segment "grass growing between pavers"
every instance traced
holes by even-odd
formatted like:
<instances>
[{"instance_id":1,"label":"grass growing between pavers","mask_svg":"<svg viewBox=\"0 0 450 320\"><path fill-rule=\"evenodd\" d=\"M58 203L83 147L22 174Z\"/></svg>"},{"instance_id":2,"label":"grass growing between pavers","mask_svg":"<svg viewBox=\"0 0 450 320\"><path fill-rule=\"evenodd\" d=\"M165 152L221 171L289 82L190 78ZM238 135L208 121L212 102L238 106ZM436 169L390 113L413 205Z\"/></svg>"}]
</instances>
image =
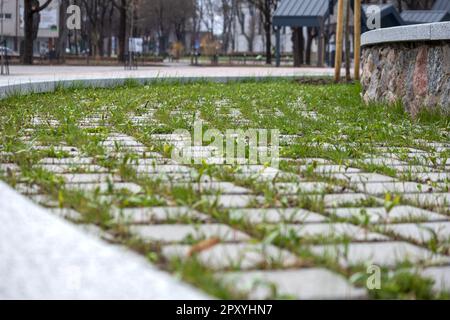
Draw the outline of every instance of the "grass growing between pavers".
<instances>
[{"instance_id":1,"label":"grass growing between pavers","mask_svg":"<svg viewBox=\"0 0 450 320\"><path fill-rule=\"evenodd\" d=\"M416 120L411 119L400 106L362 105L359 85L308 85L287 81L247 82L226 84L202 83L175 84L163 82L140 86L130 82L127 86L111 89L62 89L50 94L34 94L22 97L14 96L0 102L1 124L0 130L1 162L18 165L18 170L0 170L1 178L13 186L36 185L42 195L47 195L54 201L46 205L73 209L82 216L75 223L97 225L107 241L124 244L144 255L152 262L217 297L224 298L245 298L247 293L237 293L221 283L218 273L226 271L239 271L247 261L234 261L218 271L200 258L211 249L224 243L272 246L295 255L297 262L285 266L282 261L258 261L246 269L276 270L323 267L343 276L359 287L364 287L365 266L343 266L338 261L312 252L310 246L348 244L352 242L373 243L388 240L356 239L345 233L327 234L304 231L312 224L305 220L252 223L232 216L226 202L235 198L238 207L269 209L298 208L324 216L324 223L355 226L367 233L379 233L388 236L389 241L409 241L420 247L448 258L448 243L436 236L424 243L403 238L370 224L368 219L338 218L328 213L328 207L354 208L385 207L388 212L395 206L410 204L442 213L446 220L450 204L444 201L437 204L410 202L395 188L358 196L356 182L347 177L360 173L373 174L374 179L390 178L424 184L419 175L431 172L444 175L437 180L424 180L434 190L448 193L448 188L450 124L449 118L423 114ZM180 129L194 130L194 122L203 121L203 131L214 129L224 132L229 129L279 129L282 136L280 172L263 176L267 163L248 173L246 165L195 164L179 165L170 162L173 143L162 137ZM228 240L206 234L185 237L181 242L147 241L130 232L130 225L170 225L199 226L210 223L225 225L249 235L250 240ZM371 298L446 298L445 294L437 293L432 289L433 282L407 270L393 276L386 270L383 274L381 289L368 291ZM117 218L116 210L158 207L187 207L209 217L207 222L183 215L153 221L135 222ZM86 181L74 186L63 179L70 173L79 178L104 173L115 175L90 189ZM163 247L177 244L192 246L187 259L163 255ZM326 186L320 190L278 189L283 184L288 187L303 183L319 183ZM231 191L223 192L205 184L205 179L232 184ZM285 298L291 295L280 293L274 288L272 298ZM55 159L56 165L40 166L45 159ZM413 262L415 266L427 265L427 261ZM380 158L391 161L371 161ZM80 163L83 157L89 164Z\"/></svg>"}]
</instances>

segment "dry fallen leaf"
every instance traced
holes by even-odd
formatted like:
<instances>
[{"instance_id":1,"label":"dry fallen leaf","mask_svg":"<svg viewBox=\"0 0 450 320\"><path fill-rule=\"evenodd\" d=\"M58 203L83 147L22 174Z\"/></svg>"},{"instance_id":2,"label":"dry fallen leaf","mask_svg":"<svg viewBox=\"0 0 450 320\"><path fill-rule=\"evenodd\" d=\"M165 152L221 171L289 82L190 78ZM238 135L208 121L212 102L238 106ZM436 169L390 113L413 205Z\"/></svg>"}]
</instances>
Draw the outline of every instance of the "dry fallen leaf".
<instances>
[{"instance_id":1,"label":"dry fallen leaf","mask_svg":"<svg viewBox=\"0 0 450 320\"><path fill-rule=\"evenodd\" d=\"M190 257L195 254L206 250L220 243L220 239L216 237L208 239L207 239L200 242L192 246L188 253L189 258Z\"/></svg>"}]
</instances>

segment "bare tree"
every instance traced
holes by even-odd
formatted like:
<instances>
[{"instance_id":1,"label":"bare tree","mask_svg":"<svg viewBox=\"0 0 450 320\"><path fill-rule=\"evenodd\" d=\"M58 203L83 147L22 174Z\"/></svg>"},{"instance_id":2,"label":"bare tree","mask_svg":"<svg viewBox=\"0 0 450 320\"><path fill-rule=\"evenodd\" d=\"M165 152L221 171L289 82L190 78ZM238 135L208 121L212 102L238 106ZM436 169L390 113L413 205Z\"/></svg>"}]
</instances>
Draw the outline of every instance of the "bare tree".
<instances>
[{"instance_id":1,"label":"bare tree","mask_svg":"<svg viewBox=\"0 0 450 320\"><path fill-rule=\"evenodd\" d=\"M37 37L40 21L40 12L48 7L53 0L46 0L41 6L38 0L24 0L24 24L25 28L24 33L25 38L24 41L24 48L23 53L21 59L23 64L29 65L33 65L33 44Z\"/></svg>"},{"instance_id":2,"label":"bare tree","mask_svg":"<svg viewBox=\"0 0 450 320\"><path fill-rule=\"evenodd\" d=\"M223 44L222 46L225 53L227 52L231 42L232 33L232 29L234 21L235 15L235 9L237 0L220 0L220 6L222 18L222 38Z\"/></svg>"},{"instance_id":3,"label":"bare tree","mask_svg":"<svg viewBox=\"0 0 450 320\"><path fill-rule=\"evenodd\" d=\"M241 31L242 35L243 35L247 42L247 52L254 52L254 43L257 27L256 7L251 3L246 0L238 0L236 7L236 13L237 18Z\"/></svg>"},{"instance_id":4,"label":"bare tree","mask_svg":"<svg viewBox=\"0 0 450 320\"><path fill-rule=\"evenodd\" d=\"M251 3L254 4L259 11L261 16L264 28L265 34L266 56L266 64L272 64L272 38L271 40L272 32L272 20L273 14L277 7L279 0L247 0Z\"/></svg>"},{"instance_id":5,"label":"bare tree","mask_svg":"<svg viewBox=\"0 0 450 320\"><path fill-rule=\"evenodd\" d=\"M113 0L112 4L116 8L119 13L118 37L119 44L118 47L118 57L119 61L125 61L126 41L127 31L128 13L130 5L132 0Z\"/></svg>"}]
</instances>

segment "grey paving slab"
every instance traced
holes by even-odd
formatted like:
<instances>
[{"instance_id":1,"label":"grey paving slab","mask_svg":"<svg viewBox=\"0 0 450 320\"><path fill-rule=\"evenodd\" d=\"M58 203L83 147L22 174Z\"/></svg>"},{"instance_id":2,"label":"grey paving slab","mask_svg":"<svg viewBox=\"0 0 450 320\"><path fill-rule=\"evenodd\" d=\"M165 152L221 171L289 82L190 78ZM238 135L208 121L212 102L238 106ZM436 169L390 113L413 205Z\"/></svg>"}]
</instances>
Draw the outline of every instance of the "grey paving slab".
<instances>
[{"instance_id":1,"label":"grey paving slab","mask_svg":"<svg viewBox=\"0 0 450 320\"><path fill-rule=\"evenodd\" d=\"M450 293L450 267L446 266L442 267L431 267L424 269L421 273L422 276L433 280L434 282L433 286L433 290L436 292L441 292Z\"/></svg>"},{"instance_id":2,"label":"grey paving slab","mask_svg":"<svg viewBox=\"0 0 450 320\"><path fill-rule=\"evenodd\" d=\"M319 268L310 268L312 269L261 271L235 272L226 273L220 277L224 284L232 290L244 293L251 299L256 299L265 300L273 297L273 288L275 287L278 296L283 296L301 300L322 299L362 299L367 297L367 293L365 289L355 287L351 284L342 276L325 269Z\"/></svg>"},{"instance_id":3,"label":"grey paving slab","mask_svg":"<svg viewBox=\"0 0 450 320\"><path fill-rule=\"evenodd\" d=\"M425 244L432 240L437 240L443 245L450 246L450 222L430 222L428 223L409 223L380 226L380 230L384 230L389 231L405 239L412 240L421 243Z\"/></svg>"},{"instance_id":4,"label":"grey paving slab","mask_svg":"<svg viewBox=\"0 0 450 320\"><path fill-rule=\"evenodd\" d=\"M301 240L315 239L319 239L324 242L334 242L340 240L342 241L350 239L354 241L378 241L389 240L389 238L383 235L367 231L359 227L346 223L311 223L302 225L294 224L281 225L276 228L281 236L289 238L294 234Z\"/></svg>"},{"instance_id":5,"label":"grey paving slab","mask_svg":"<svg viewBox=\"0 0 450 320\"><path fill-rule=\"evenodd\" d=\"M170 243L181 242L186 242L203 240L213 238L217 238L225 242L249 241L250 237L244 233L222 224L201 224L195 225L191 224L187 225L177 224L167 224L163 225L133 225L129 227L129 232L145 241L154 242Z\"/></svg>"},{"instance_id":6,"label":"grey paving slab","mask_svg":"<svg viewBox=\"0 0 450 320\"><path fill-rule=\"evenodd\" d=\"M278 223L282 222L299 223L312 223L323 222L327 219L323 216L303 209L297 208L280 208L262 209L245 208L243 209L232 209L228 212L231 219L240 220L246 221L253 224L262 223Z\"/></svg>"},{"instance_id":7,"label":"grey paving slab","mask_svg":"<svg viewBox=\"0 0 450 320\"><path fill-rule=\"evenodd\" d=\"M296 266L299 262L298 258L289 252L278 248L272 245L241 243L236 244L219 244L209 249L196 254L197 259L205 265L213 269L226 269L237 268L242 270L263 267L267 268L277 266L291 267ZM192 246L186 245L170 245L162 247L162 254L169 259L178 258L187 259Z\"/></svg>"},{"instance_id":8,"label":"grey paving slab","mask_svg":"<svg viewBox=\"0 0 450 320\"><path fill-rule=\"evenodd\" d=\"M38 207L0 182L0 299L203 299L208 297L197 290L179 282L165 273L157 270L146 260L127 250L112 246L87 235L70 224Z\"/></svg>"},{"instance_id":9,"label":"grey paving slab","mask_svg":"<svg viewBox=\"0 0 450 320\"><path fill-rule=\"evenodd\" d=\"M141 208L125 208L121 209L117 208L112 209L111 213L116 220L122 223L138 224L149 223L153 223L175 221L182 221L205 222L211 219L208 216L188 207L143 207Z\"/></svg>"},{"instance_id":10,"label":"grey paving slab","mask_svg":"<svg viewBox=\"0 0 450 320\"><path fill-rule=\"evenodd\" d=\"M367 219L369 223L375 224L380 223L391 223L403 221L403 222L410 221L439 221L448 220L449 218L443 215L427 210L410 206L397 206L388 212L384 207L374 208L342 208L326 209L330 214L335 215L340 218L346 218L348 219L355 218L361 221L365 221Z\"/></svg>"},{"instance_id":11,"label":"grey paving slab","mask_svg":"<svg viewBox=\"0 0 450 320\"><path fill-rule=\"evenodd\" d=\"M347 245L320 245L311 247L310 250L315 254L319 256L324 256L336 260L341 266L345 267L359 265L370 265L375 264L380 266L395 267L400 263L407 261L413 263L423 263L427 264L450 263L450 258L448 257L436 254L428 250L411 244L406 242L381 242L379 243L351 243Z\"/></svg>"}]
</instances>

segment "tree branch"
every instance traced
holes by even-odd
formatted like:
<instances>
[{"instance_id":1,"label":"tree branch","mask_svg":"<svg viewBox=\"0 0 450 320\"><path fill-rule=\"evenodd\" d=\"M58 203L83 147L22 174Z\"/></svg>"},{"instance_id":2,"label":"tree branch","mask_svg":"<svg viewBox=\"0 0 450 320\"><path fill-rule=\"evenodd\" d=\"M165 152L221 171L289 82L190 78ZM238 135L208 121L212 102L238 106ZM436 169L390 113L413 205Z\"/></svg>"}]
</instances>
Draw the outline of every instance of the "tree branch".
<instances>
[{"instance_id":1,"label":"tree branch","mask_svg":"<svg viewBox=\"0 0 450 320\"><path fill-rule=\"evenodd\" d=\"M47 0L44 4L35 9L32 10L32 13L37 13L45 9L49 6L52 1L53 0Z\"/></svg>"}]
</instances>

